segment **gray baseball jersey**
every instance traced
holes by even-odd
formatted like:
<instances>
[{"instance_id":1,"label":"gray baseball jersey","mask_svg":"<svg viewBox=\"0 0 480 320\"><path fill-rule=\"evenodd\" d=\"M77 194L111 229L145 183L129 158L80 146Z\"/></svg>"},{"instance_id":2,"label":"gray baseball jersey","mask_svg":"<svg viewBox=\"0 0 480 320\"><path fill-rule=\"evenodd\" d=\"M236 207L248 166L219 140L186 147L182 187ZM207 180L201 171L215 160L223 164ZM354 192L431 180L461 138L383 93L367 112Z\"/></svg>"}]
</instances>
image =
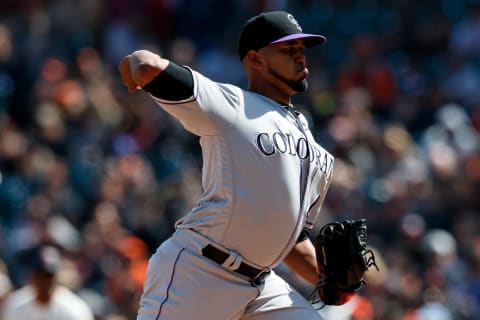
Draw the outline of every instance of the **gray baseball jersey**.
<instances>
[{"instance_id":1,"label":"gray baseball jersey","mask_svg":"<svg viewBox=\"0 0 480 320\"><path fill-rule=\"evenodd\" d=\"M172 102L154 98L161 107L181 122L185 129L199 136L203 154L203 170L202 183L203 193L196 206L176 224L177 229L193 229L213 242L236 252L247 262L255 266L276 267L293 247L303 228L311 228L315 222L331 180L334 157L315 142L304 117L300 114L298 122L295 114L275 101L253 92L243 90L233 85L217 83L192 70L194 81L194 96L187 100ZM310 166L306 189L301 191L301 159L309 156ZM301 204L301 193L305 191L305 199Z\"/></svg>"}]
</instances>

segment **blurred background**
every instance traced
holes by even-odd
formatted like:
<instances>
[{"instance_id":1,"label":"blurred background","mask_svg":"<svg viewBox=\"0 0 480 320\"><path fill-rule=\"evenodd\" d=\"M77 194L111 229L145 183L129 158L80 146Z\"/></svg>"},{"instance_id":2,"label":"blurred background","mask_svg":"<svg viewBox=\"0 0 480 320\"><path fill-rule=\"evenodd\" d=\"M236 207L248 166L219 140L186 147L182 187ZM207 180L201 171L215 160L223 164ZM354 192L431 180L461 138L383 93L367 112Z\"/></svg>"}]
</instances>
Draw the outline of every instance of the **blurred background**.
<instances>
[{"instance_id":1,"label":"blurred background","mask_svg":"<svg viewBox=\"0 0 480 320\"><path fill-rule=\"evenodd\" d=\"M368 271L368 285L346 306L320 309L326 320L407 320L480 319L480 0L357 0L261 0L80 0L0 0L0 302L10 292L27 283L27 267L16 258L23 251L39 243L49 243L60 249L64 257L58 279L93 307L96 319L134 319L148 257L172 231L175 220L187 213L199 194L201 161L197 137L190 134L152 102L145 93L127 94L116 69L121 58L135 49L149 49L197 70L213 79L245 86L246 82L235 48L242 22L261 11L284 10L292 12L307 33L322 33L329 39L325 45L307 51L310 73L308 93L295 96L295 103L310 119L316 139L336 156L334 179L317 226L336 220L365 217L369 224L369 244L376 254L380 271ZM307 297L313 290L281 265L278 269Z\"/></svg>"}]
</instances>

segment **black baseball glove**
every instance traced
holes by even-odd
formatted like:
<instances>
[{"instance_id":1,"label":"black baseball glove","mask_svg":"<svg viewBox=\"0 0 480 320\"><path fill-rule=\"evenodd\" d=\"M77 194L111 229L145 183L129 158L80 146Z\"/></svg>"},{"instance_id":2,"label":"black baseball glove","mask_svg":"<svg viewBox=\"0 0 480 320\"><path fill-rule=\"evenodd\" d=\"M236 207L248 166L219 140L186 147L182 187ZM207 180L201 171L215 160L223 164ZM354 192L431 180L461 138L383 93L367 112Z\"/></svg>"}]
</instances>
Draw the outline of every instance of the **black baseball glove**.
<instances>
[{"instance_id":1,"label":"black baseball glove","mask_svg":"<svg viewBox=\"0 0 480 320\"><path fill-rule=\"evenodd\" d=\"M366 219L359 219L357 220L346 220L342 222L338 222L330 223L322 227L317 237L315 243L319 267L323 272L321 278L316 287L316 291L323 302L328 305L341 305L345 303L366 283L364 279L364 274L370 266L374 266L378 270L373 252L366 248L367 230Z\"/></svg>"}]
</instances>

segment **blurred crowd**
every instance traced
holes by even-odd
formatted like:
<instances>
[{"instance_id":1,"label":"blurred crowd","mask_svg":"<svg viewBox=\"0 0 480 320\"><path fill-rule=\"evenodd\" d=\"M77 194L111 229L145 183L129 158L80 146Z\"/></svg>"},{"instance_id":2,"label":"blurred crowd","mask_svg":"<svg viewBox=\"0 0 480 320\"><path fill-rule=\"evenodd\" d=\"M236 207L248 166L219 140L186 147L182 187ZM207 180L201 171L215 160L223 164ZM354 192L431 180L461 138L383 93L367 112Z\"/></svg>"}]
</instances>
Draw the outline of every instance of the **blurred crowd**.
<instances>
[{"instance_id":1,"label":"blurred crowd","mask_svg":"<svg viewBox=\"0 0 480 320\"><path fill-rule=\"evenodd\" d=\"M286 10L293 13L306 32L326 34L327 43L306 53L310 72L308 93L294 97L296 106L309 117L317 140L336 156L334 179L317 226L335 220L366 217L369 225L368 243L375 252L380 271L368 271L368 284L357 297L343 307L319 307L326 320L475 320L480 318L480 0L389 0L321 0L206 0L198 1L176 0L1 0L0 13L0 305L8 294L28 283L29 267L17 256L42 242L57 247L63 255L57 281L79 295L92 309L97 320L134 319L149 255L172 232L175 220L187 213L200 193L200 150L197 137L188 133L141 92L129 95L121 84L116 67L122 57L135 49L149 48L179 63L192 67L215 80L245 86L246 81L235 49L242 22L259 11ZM282 266L278 269L307 297L313 290Z\"/></svg>"}]
</instances>

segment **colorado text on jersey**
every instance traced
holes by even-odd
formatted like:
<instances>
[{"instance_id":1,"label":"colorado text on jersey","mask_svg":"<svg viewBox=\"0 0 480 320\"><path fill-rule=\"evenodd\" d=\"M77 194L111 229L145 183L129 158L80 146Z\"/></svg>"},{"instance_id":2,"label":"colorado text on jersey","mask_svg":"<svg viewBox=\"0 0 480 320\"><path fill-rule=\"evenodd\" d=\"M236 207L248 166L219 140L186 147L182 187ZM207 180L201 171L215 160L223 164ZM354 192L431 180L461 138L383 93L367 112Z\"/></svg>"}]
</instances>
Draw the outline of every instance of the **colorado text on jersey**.
<instances>
[{"instance_id":1,"label":"colorado text on jersey","mask_svg":"<svg viewBox=\"0 0 480 320\"><path fill-rule=\"evenodd\" d=\"M309 158L313 164L314 160L328 181L332 175L333 167L334 157L317 144L313 145L303 137L297 139L291 134L277 131L272 134L266 133L261 133L257 135L256 144L261 153L267 156L271 156L278 152L284 154L288 154L303 159Z\"/></svg>"}]
</instances>

